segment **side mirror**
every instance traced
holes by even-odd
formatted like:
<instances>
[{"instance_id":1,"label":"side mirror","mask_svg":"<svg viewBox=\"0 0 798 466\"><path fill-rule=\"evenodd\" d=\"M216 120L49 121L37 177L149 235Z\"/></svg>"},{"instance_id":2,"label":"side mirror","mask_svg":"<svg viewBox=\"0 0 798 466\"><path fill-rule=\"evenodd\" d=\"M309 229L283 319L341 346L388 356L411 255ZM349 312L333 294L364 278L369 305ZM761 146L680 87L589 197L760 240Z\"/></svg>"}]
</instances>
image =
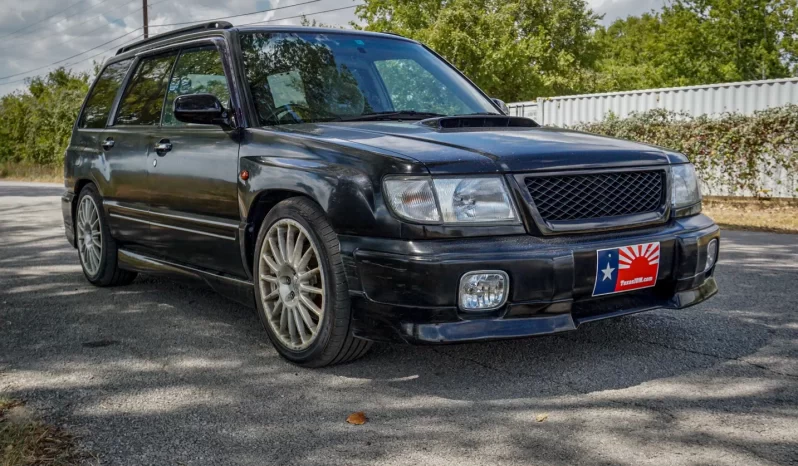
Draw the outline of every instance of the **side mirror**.
<instances>
[{"instance_id":1,"label":"side mirror","mask_svg":"<svg viewBox=\"0 0 798 466\"><path fill-rule=\"evenodd\" d=\"M230 127L229 115L217 97L211 94L190 94L178 96L174 101L174 115L177 120L185 123L202 124L210 124L219 125L225 127Z\"/></svg>"},{"instance_id":2,"label":"side mirror","mask_svg":"<svg viewBox=\"0 0 798 466\"><path fill-rule=\"evenodd\" d=\"M492 100L499 108L502 112L503 114L508 115L510 114L510 110L506 103L503 101L497 98L492 98Z\"/></svg>"}]
</instances>

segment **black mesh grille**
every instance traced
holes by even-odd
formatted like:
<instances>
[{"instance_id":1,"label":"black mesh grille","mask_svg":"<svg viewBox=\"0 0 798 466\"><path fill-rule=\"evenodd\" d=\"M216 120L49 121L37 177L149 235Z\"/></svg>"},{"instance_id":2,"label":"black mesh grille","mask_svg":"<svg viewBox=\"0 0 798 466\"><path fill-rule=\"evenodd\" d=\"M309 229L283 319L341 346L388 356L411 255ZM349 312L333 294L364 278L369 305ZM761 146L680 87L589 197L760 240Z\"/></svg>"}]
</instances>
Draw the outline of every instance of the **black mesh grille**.
<instances>
[{"instance_id":1,"label":"black mesh grille","mask_svg":"<svg viewBox=\"0 0 798 466\"><path fill-rule=\"evenodd\" d=\"M657 211L663 205L665 180L664 171L650 171L527 177L525 182L540 215L548 221L592 219L653 212Z\"/></svg>"}]
</instances>

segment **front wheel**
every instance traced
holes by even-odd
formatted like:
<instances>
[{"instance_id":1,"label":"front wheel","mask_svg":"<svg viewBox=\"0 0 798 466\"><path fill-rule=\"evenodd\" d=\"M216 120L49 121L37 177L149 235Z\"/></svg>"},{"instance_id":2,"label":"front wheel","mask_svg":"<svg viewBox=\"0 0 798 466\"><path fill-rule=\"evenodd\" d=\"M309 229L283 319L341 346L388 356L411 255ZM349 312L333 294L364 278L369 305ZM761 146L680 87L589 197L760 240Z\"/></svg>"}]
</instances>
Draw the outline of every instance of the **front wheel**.
<instances>
[{"instance_id":1,"label":"front wheel","mask_svg":"<svg viewBox=\"0 0 798 466\"><path fill-rule=\"evenodd\" d=\"M365 355L372 343L353 337L350 327L351 314L347 283L337 236L319 206L305 198L291 198L275 206L266 217L259 232L254 261L255 290L259 316L274 346L283 357L297 364L308 367L319 367L351 361Z\"/></svg>"}]
</instances>

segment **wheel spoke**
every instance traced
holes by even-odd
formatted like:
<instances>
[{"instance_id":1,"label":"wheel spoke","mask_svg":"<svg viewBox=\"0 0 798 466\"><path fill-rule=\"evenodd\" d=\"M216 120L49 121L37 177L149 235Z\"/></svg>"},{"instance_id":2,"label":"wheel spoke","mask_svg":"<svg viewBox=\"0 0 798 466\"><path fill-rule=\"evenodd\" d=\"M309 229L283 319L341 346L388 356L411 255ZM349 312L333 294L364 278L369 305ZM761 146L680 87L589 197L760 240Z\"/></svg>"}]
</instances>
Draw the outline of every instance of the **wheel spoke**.
<instances>
[{"instance_id":1,"label":"wheel spoke","mask_svg":"<svg viewBox=\"0 0 798 466\"><path fill-rule=\"evenodd\" d=\"M279 269L279 265L274 262L271 258L264 254L262 257L264 261L267 265L273 272L277 273Z\"/></svg>"},{"instance_id":2,"label":"wheel spoke","mask_svg":"<svg viewBox=\"0 0 798 466\"><path fill-rule=\"evenodd\" d=\"M278 283L278 278L275 276L263 274L261 274L260 277L261 280L277 285Z\"/></svg>"},{"instance_id":3,"label":"wheel spoke","mask_svg":"<svg viewBox=\"0 0 798 466\"><path fill-rule=\"evenodd\" d=\"M303 273L299 274L298 278L301 282L305 282L306 281L311 277L319 273L320 271L321 270L317 267L313 269Z\"/></svg>"},{"instance_id":4,"label":"wheel spoke","mask_svg":"<svg viewBox=\"0 0 798 466\"><path fill-rule=\"evenodd\" d=\"M272 256L278 265L282 265L284 261L281 255L277 246L274 242L274 238L270 237L269 236L268 240L270 251L271 249ZM278 235L279 237L279 232Z\"/></svg>"},{"instance_id":5,"label":"wheel spoke","mask_svg":"<svg viewBox=\"0 0 798 466\"><path fill-rule=\"evenodd\" d=\"M278 226L277 233L277 238L280 256L280 262L283 263L285 262L287 257L286 250L286 239L283 235L280 228ZM286 228L286 237L288 233L288 228Z\"/></svg>"},{"instance_id":6,"label":"wheel spoke","mask_svg":"<svg viewBox=\"0 0 798 466\"><path fill-rule=\"evenodd\" d=\"M90 254L92 258L93 270L97 271L96 270L96 268L99 267L100 259L100 255L99 253L96 249L92 247L93 248L88 248L90 252Z\"/></svg>"},{"instance_id":7,"label":"wheel spoke","mask_svg":"<svg viewBox=\"0 0 798 466\"><path fill-rule=\"evenodd\" d=\"M283 309L283 304L281 300L278 300L269 312L268 308L267 306L267 311L269 315L270 319L277 315L278 311Z\"/></svg>"},{"instance_id":8,"label":"wheel spoke","mask_svg":"<svg viewBox=\"0 0 798 466\"><path fill-rule=\"evenodd\" d=\"M297 270L302 270L306 268L308 264L314 253L314 251L312 247L310 247L305 253L300 260L296 267Z\"/></svg>"},{"instance_id":9,"label":"wheel spoke","mask_svg":"<svg viewBox=\"0 0 798 466\"><path fill-rule=\"evenodd\" d=\"M279 298L279 289L276 288L266 296L262 298L264 301L268 301L273 300Z\"/></svg>"},{"instance_id":10,"label":"wheel spoke","mask_svg":"<svg viewBox=\"0 0 798 466\"><path fill-rule=\"evenodd\" d=\"M300 316L300 311L296 308L292 309L293 315L294 320L296 324L297 330L301 343L303 344L309 339L310 335L307 334L303 320Z\"/></svg>"},{"instance_id":11,"label":"wheel spoke","mask_svg":"<svg viewBox=\"0 0 798 466\"><path fill-rule=\"evenodd\" d=\"M290 224L287 227L286 232L285 257L285 262L291 263L290 262L294 248L295 240L293 239L291 233L292 227Z\"/></svg>"},{"instance_id":12,"label":"wheel spoke","mask_svg":"<svg viewBox=\"0 0 798 466\"><path fill-rule=\"evenodd\" d=\"M323 295L323 290L320 288L307 285L303 283L304 284L300 284L300 291L302 291L319 295Z\"/></svg>"},{"instance_id":13,"label":"wheel spoke","mask_svg":"<svg viewBox=\"0 0 798 466\"><path fill-rule=\"evenodd\" d=\"M295 315L292 309L288 308L286 314L288 314L287 321L288 319L289 335L290 333L292 343L294 343L298 337L297 326L297 322L295 322Z\"/></svg>"},{"instance_id":14,"label":"wheel spoke","mask_svg":"<svg viewBox=\"0 0 798 466\"><path fill-rule=\"evenodd\" d=\"M311 334L316 334L316 326L312 319L310 315L304 306L301 303L298 307L298 311L308 330L310 330Z\"/></svg>"},{"instance_id":15,"label":"wheel spoke","mask_svg":"<svg viewBox=\"0 0 798 466\"><path fill-rule=\"evenodd\" d=\"M297 231L297 236L291 258L290 262L295 268L300 260L302 256L302 251L304 247L305 239L304 235L301 231Z\"/></svg>"},{"instance_id":16,"label":"wheel spoke","mask_svg":"<svg viewBox=\"0 0 798 466\"><path fill-rule=\"evenodd\" d=\"M301 294L300 293L299 297L301 301L308 309L314 313L319 317L321 317L322 311L317 305L306 296Z\"/></svg>"},{"instance_id":17,"label":"wheel spoke","mask_svg":"<svg viewBox=\"0 0 798 466\"><path fill-rule=\"evenodd\" d=\"M101 247L101 245L100 241L93 238L92 237L92 242L99 250Z\"/></svg>"},{"instance_id":18,"label":"wheel spoke","mask_svg":"<svg viewBox=\"0 0 798 466\"><path fill-rule=\"evenodd\" d=\"M288 330L288 322L287 324L288 314L287 309L284 305L281 307L280 324L280 332L287 332Z\"/></svg>"}]
</instances>

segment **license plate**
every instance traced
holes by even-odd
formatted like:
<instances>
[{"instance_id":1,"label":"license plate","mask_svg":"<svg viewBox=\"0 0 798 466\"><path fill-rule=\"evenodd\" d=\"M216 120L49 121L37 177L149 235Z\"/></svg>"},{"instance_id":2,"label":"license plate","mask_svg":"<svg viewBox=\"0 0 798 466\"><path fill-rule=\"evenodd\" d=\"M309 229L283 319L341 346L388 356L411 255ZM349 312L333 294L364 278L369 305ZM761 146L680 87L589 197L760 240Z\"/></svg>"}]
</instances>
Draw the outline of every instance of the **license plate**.
<instances>
[{"instance_id":1,"label":"license plate","mask_svg":"<svg viewBox=\"0 0 798 466\"><path fill-rule=\"evenodd\" d=\"M593 296L599 296L647 288L655 286L658 275L660 259L660 243L656 242L599 250L597 252L597 269Z\"/></svg>"}]
</instances>

